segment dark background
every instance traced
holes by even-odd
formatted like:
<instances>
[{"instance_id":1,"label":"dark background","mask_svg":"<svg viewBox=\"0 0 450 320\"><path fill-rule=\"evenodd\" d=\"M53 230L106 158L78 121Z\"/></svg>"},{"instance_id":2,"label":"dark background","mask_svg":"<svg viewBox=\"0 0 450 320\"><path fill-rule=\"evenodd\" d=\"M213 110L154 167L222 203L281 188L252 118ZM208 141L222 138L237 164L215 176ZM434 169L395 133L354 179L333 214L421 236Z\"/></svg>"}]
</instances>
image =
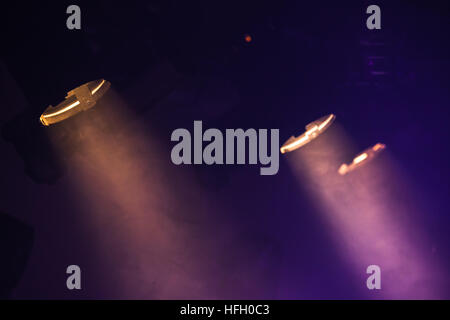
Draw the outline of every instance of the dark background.
<instances>
[{"instance_id":1,"label":"dark background","mask_svg":"<svg viewBox=\"0 0 450 320\"><path fill-rule=\"evenodd\" d=\"M450 10L448 1L376 1L382 12L382 29L372 31L365 28L367 1L126 1L55 2L36 1L28 3L4 3L1 10L1 105L2 117L0 211L19 220L13 225L0 219L1 240L0 293L15 298L324 298L371 298L347 268L307 194L299 186L281 155L279 174L262 178L255 166L210 166L174 167L170 162L170 133L177 128L192 128L194 120L202 120L206 128L280 128L280 143L303 128L305 124L325 114L336 113L339 122L361 150L379 140L385 143L417 192L422 209L421 224L428 234L444 269L449 268L449 132L448 128L450 56L448 39ZM60 158L50 144L44 128L35 120L49 104L56 105L69 89L98 78L108 79L138 121L124 124L129 127L145 125L161 144L166 168L177 176L176 180L151 182L168 184L182 198L187 183L180 172L188 171L199 198L209 198L207 216L193 218L199 210L196 203L179 204L169 218L183 228L186 218L193 234L200 243L211 242L211 256L199 262L209 272L205 279L198 275L194 284L176 279L190 279L190 273L181 276L185 259L181 249L171 257L155 255L151 260L162 268L175 258L177 267L160 275L155 270L142 282L139 277L153 267L153 263L137 267L122 264L128 257L114 256L120 267L113 264L102 265L92 246L100 234L110 234L108 223L86 226L83 217L97 212L83 212L83 199L73 194L70 188L70 159ZM70 264L80 264L86 285L81 292L69 292L65 286L65 268ZM66 7L78 3L82 13L82 30L66 29ZM226 242L214 241L216 228L229 235ZM123 276L131 282L130 291L122 290L118 279ZM12 257L24 251L29 253L28 262ZM447 276L441 298L450 298ZM369 62L372 55L384 56L383 62ZM15 292L9 282L17 277ZM228 224L223 224L221 215L226 215ZM253 38L251 42L244 41L247 34ZM376 69L385 75L371 74ZM379 48L370 43L383 43Z\"/></svg>"}]
</instances>

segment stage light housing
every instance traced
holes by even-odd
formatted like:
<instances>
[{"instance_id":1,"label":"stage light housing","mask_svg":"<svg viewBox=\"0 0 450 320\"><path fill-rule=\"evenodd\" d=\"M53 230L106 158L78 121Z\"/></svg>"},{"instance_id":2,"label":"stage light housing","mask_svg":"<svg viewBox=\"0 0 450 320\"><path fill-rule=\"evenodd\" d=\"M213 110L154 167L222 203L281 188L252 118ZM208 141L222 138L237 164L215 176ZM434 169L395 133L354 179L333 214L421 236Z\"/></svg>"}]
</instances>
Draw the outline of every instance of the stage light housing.
<instances>
[{"instance_id":1,"label":"stage light housing","mask_svg":"<svg viewBox=\"0 0 450 320\"><path fill-rule=\"evenodd\" d=\"M307 144L316 138L325 131L326 131L336 118L334 114L330 114L320 118L306 125L304 133L297 137L292 136L286 141L280 149L280 152L284 154L285 153L293 151Z\"/></svg>"},{"instance_id":2,"label":"stage light housing","mask_svg":"<svg viewBox=\"0 0 450 320\"><path fill-rule=\"evenodd\" d=\"M379 143L378 143L373 146L369 148L368 148L356 156L350 164L343 164L339 167L338 172L340 175L344 175L352 171L370 161L377 156L380 152L386 148L385 144Z\"/></svg>"},{"instance_id":3,"label":"stage light housing","mask_svg":"<svg viewBox=\"0 0 450 320\"><path fill-rule=\"evenodd\" d=\"M103 79L92 81L84 84L68 92L65 100L54 107L50 105L42 114L40 117L40 122L45 126L49 126L67 119L81 112L90 109L95 106L97 102L108 90L110 86L109 82Z\"/></svg>"}]
</instances>

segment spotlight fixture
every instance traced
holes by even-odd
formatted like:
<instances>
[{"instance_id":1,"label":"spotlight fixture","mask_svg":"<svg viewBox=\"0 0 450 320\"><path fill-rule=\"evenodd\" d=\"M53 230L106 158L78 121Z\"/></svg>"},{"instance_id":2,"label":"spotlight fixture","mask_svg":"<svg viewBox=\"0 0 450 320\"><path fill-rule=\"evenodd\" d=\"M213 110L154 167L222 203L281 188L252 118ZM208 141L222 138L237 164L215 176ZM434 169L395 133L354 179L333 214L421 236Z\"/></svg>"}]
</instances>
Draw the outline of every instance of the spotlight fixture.
<instances>
[{"instance_id":1,"label":"spotlight fixture","mask_svg":"<svg viewBox=\"0 0 450 320\"><path fill-rule=\"evenodd\" d=\"M39 119L44 126L48 126L65 120L77 114L82 111L85 111L95 106L97 101L107 92L110 86L109 82L103 79L100 79L86 83L68 92L65 100L60 103L55 107L50 105L42 114Z\"/></svg>"},{"instance_id":2,"label":"spotlight fixture","mask_svg":"<svg viewBox=\"0 0 450 320\"><path fill-rule=\"evenodd\" d=\"M342 164L339 168L338 170L339 174L344 175L354 170L358 167L371 160L377 156L381 151L385 149L385 145L381 143L378 143L373 146L365 150L361 153L356 156L350 164Z\"/></svg>"},{"instance_id":3,"label":"spotlight fixture","mask_svg":"<svg viewBox=\"0 0 450 320\"><path fill-rule=\"evenodd\" d=\"M305 145L316 138L322 133L331 125L335 118L336 118L334 114L330 114L320 118L310 123L305 127L306 131L304 133L297 137L292 136L286 141L280 149L281 153L285 153L293 151Z\"/></svg>"}]
</instances>

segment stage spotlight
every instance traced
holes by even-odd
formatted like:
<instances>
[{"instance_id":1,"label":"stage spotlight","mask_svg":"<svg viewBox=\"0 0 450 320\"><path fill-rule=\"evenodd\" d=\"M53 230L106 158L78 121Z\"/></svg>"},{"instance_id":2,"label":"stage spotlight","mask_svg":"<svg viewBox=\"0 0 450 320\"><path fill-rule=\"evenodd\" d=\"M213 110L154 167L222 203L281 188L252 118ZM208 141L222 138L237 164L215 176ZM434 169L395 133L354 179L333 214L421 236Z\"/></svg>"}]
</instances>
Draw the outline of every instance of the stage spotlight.
<instances>
[{"instance_id":1,"label":"stage spotlight","mask_svg":"<svg viewBox=\"0 0 450 320\"><path fill-rule=\"evenodd\" d=\"M100 79L86 83L68 92L65 100L54 107L50 105L42 114L40 118L41 123L46 126L60 122L69 118L79 113L79 112L87 110L95 106L96 102L107 92L110 86L109 82L103 79Z\"/></svg>"},{"instance_id":2,"label":"stage spotlight","mask_svg":"<svg viewBox=\"0 0 450 320\"><path fill-rule=\"evenodd\" d=\"M339 168L338 170L339 174L344 175L352 171L358 167L369 161L378 155L381 151L385 149L385 145L381 143L378 143L373 146L365 150L361 153L356 156L350 164L342 164Z\"/></svg>"},{"instance_id":3,"label":"stage spotlight","mask_svg":"<svg viewBox=\"0 0 450 320\"><path fill-rule=\"evenodd\" d=\"M313 140L327 129L331 125L335 118L335 114L330 114L320 118L310 123L305 127L306 131L301 135L297 137L292 136L288 139L280 149L281 153L291 152L305 145Z\"/></svg>"}]
</instances>

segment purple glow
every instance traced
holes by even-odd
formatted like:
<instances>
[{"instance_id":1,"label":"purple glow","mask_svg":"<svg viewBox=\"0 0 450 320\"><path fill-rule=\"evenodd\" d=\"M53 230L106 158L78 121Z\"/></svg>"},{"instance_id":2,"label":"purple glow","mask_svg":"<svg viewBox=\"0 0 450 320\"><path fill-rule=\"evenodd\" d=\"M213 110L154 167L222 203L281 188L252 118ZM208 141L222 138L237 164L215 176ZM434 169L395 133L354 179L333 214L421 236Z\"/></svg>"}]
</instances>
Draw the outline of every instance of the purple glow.
<instances>
[{"instance_id":1,"label":"purple glow","mask_svg":"<svg viewBox=\"0 0 450 320\"><path fill-rule=\"evenodd\" d=\"M382 282L380 293L372 291L374 298L414 299L436 298L440 296L439 282L440 274L427 251L428 246L426 237L411 218L421 214L412 205L397 198L393 181L402 181L396 172L392 163L376 159L345 176L339 176L337 169L342 161L349 152L351 144L341 131L332 135L326 135L310 146L294 153L289 160L301 184L306 185L323 214L323 218L328 225L332 234L348 264L360 278L363 287L367 278L366 269L369 265L381 266ZM401 187L408 191L408 187L400 182Z\"/></svg>"}]
</instances>

